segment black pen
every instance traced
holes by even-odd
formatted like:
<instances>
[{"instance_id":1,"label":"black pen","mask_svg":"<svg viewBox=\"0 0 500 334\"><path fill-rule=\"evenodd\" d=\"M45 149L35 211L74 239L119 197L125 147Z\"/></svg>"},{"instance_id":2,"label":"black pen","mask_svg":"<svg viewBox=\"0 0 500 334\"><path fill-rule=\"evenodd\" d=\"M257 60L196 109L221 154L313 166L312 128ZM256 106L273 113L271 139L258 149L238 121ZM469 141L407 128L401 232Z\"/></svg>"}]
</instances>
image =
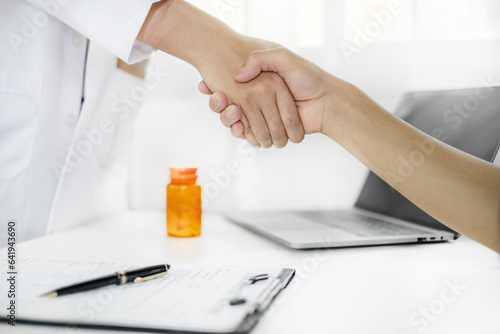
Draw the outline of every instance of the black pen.
<instances>
[{"instance_id":1,"label":"black pen","mask_svg":"<svg viewBox=\"0 0 500 334\"><path fill-rule=\"evenodd\" d=\"M115 274L95 279L88 281L65 287L43 294L41 297L56 297L69 294L91 290L111 285L121 285L132 282L137 283L146 281L160 277L166 274L170 268L170 264L164 264L142 268L127 272L121 271L115 273Z\"/></svg>"}]
</instances>

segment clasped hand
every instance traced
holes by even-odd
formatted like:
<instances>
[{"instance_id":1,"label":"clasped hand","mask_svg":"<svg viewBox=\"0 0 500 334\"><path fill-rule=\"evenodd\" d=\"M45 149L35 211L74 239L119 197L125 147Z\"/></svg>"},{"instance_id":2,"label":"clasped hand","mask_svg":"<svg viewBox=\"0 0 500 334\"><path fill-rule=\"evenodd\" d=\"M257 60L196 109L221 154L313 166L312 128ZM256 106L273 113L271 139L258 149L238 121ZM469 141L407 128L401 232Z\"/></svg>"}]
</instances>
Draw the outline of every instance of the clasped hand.
<instances>
[{"instance_id":1,"label":"clasped hand","mask_svg":"<svg viewBox=\"0 0 500 334\"><path fill-rule=\"evenodd\" d=\"M220 113L221 121L226 127L230 127L233 135L238 138L246 139L253 145L258 147L258 143L265 147L269 147L271 143L278 147L282 147L286 145L288 139L295 143L300 142L305 134L322 132L324 124L330 118L325 111L329 104L327 91L328 81L334 79L339 80L328 75L317 66L294 54L285 48L280 47L274 49L252 52L241 69L235 75L235 80L242 85L250 85L252 94L247 94L243 104L238 105L228 103L228 98L224 92L212 92L202 80L198 89L203 93L212 95L209 104L211 109L215 112Z\"/></svg>"}]
</instances>

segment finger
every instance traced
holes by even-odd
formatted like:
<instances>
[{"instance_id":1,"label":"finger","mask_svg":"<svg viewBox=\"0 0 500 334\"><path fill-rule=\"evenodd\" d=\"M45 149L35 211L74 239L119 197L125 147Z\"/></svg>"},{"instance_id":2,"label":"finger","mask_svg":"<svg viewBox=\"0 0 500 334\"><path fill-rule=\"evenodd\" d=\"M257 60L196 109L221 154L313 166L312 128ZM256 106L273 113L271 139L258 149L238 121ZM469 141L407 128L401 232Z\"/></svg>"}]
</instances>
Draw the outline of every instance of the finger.
<instances>
[{"instance_id":1,"label":"finger","mask_svg":"<svg viewBox=\"0 0 500 334\"><path fill-rule=\"evenodd\" d=\"M217 113L221 112L226 108L228 103L227 98L225 94L221 92L216 92L210 97L209 104L211 110Z\"/></svg>"},{"instance_id":2,"label":"finger","mask_svg":"<svg viewBox=\"0 0 500 334\"><path fill-rule=\"evenodd\" d=\"M239 107L235 105L230 105L220 113L220 118L223 125L227 127L230 127L237 122L240 121L242 115L241 111Z\"/></svg>"},{"instance_id":3,"label":"finger","mask_svg":"<svg viewBox=\"0 0 500 334\"><path fill-rule=\"evenodd\" d=\"M280 111L277 106L276 96L271 96L272 100L269 100L263 107L263 114L268 128L271 135L273 145L279 148L286 146L288 140L287 133L284 126L280 115Z\"/></svg>"},{"instance_id":4,"label":"finger","mask_svg":"<svg viewBox=\"0 0 500 334\"><path fill-rule=\"evenodd\" d=\"M213 93L208 87L204 81L201 81L198 86L199 91L204 94L208 95L212 95Z\"/></svg>"},{"instance_id":5,"label":"finger","mask_svg":"<svg viewBox=\"0 0 500 334\"><path fill-rule=\"evenodd\" d=\"M286 134L290 141L294 143L300 143L304 138L305 132L302 124L298 110L293 97L288 89L283 82L283 88L278 90L276 96L276 102L279 110L280 118L286 131Z\"/></svg>"},{"instance_id":6,"label":"finger","mask_svg":"<svg viewBox=\"0 0 500 334\"><path fill-rule=\"evenodd\" d=\"M239 82L247 82L257 77L262 72L276 72L281 76L294 69L293 60L293 53L282 47L279 47L274 49L252 52L247 58L244 64L235 75L235 80Z\"/></svg>"},{"instance_id":7,"label":"finger","mask_svg":"<svg viewBox=\"0 0 500 334\"><path fill-rule=\"evenodd\" d=\"M231 126L231 132L234 137L242 139L245 139L244 130L243 124L239 121L238 121Z\"/></svg>"},{"instance_id":8,"label":"finger","mask_svg":"<svg viewBox=\"0 0 500 334\"><path fill-rule=\"evenodd\" d=\"M256 140L261 147L268 148L273 146L272 137L262 111L260 107L255 111L249 111L243 115L248 119L248 126L242 121L245 127L244 132L248 139L247 132L251 131ZM247 111L250 108L246 108Z\"/></svg>"},{"instance_id":9,"label":"finger","mask_svg":"<svg viewBox=\"0 0 500 334\"><path fill-rule=\"evenodd\" d=\"M261 147L261 146L257 140L248 120L243 110L243 112L241 116L241 122L243 126L243 134L250 144L255 147Z\"/></svg>"},{"instance_id":10,"label":"finger","mask_svg":"<svg viewBox=\"0 0 500 334\"><path fill-rule=\"evenodd\" d=\"M231 127L231 132L234 137L242 139L245 139L244 131L244 127L241 121L242 113L240 109L237 105L230 105L220 113L221 122L227 127Z\"/></svg>"}]
</instances>

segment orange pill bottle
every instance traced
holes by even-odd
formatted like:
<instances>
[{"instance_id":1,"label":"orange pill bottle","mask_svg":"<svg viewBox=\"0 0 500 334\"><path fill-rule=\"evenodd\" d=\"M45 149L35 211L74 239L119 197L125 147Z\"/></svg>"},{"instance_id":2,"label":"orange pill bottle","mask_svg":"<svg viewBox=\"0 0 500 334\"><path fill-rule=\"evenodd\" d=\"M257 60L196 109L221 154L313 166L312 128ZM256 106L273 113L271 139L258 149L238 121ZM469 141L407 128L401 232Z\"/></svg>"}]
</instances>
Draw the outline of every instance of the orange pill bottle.
<instances>
[{"instance_id":1,"label":"orange pill bottle","mask_svg":"<svg viewBox=\"0 0 500 334\"><path fill-rule=\"evenodd\" d=\"M199 236L201 233L201 216L202 212L201 201L201 187L196 184L197 175L196 174L197 168L170 168L170 172L171 183L167 185L167 207L166 211L167 217L167 234L171 236L180 237L188 237Z\"/></svg>"}]
</instances>

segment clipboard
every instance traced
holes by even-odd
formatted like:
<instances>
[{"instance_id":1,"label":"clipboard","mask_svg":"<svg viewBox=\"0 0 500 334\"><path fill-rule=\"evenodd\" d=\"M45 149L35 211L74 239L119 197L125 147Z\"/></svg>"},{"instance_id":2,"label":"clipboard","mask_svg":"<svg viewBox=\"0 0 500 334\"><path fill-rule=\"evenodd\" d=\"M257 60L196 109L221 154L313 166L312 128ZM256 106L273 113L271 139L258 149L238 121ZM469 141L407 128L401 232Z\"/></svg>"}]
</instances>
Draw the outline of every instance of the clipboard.
<instances>
[{"instance_id":1,"label":"clipboard","mask_svg":"<svg viewBox=\"0 0 500 334\"><path fill-rule=\"evenodd\" d=\"M247 333L251 331L279 293L284 290L295 275L295 270L287 268L264 268L225 266L207 266L180 264L173 263L168 274L161 278L141 283L107 287L86 292L54 298L38 297L43 293L56 288L81 281L106 275L119 270L129 270L143 265L108 262L25 258L18 261L20 275L17 288L22 299L17 301L19 313L16 322L29 324L130 331L139 331L161 333ZM0 261L0 271L4 271L7 265L5 261ZM254 280L261 275L267 275L266 279Z\"/></svg>"}]
</instances>

